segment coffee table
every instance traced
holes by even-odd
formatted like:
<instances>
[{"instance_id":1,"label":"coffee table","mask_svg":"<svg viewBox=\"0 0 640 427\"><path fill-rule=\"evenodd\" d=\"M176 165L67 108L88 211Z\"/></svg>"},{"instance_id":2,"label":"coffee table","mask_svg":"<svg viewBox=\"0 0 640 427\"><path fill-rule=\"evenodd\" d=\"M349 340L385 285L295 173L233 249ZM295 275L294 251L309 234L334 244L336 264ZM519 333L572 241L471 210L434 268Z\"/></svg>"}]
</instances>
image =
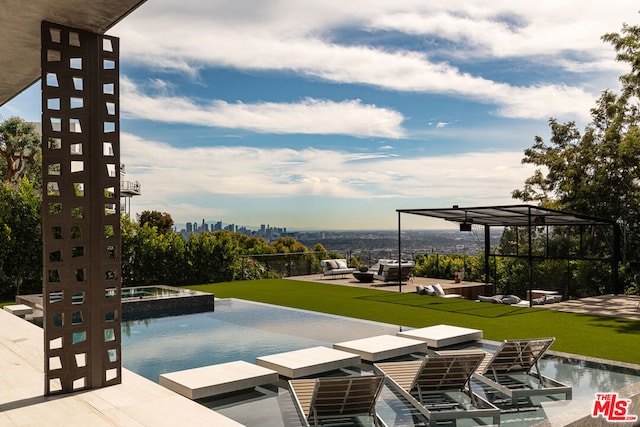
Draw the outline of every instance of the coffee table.
<instances>
[{"instance_id":1,"label":"coffee table","mask_svg":"<svg viewBox=\"0 0 640 427\"><path fill-rule=\"evenodd\" d=\"M369 283L373 282L374 278L373 276L373 272L361 272L357 271L352 273L355 278L360 282L365 283Z\"/></svg>"}]
</instances>

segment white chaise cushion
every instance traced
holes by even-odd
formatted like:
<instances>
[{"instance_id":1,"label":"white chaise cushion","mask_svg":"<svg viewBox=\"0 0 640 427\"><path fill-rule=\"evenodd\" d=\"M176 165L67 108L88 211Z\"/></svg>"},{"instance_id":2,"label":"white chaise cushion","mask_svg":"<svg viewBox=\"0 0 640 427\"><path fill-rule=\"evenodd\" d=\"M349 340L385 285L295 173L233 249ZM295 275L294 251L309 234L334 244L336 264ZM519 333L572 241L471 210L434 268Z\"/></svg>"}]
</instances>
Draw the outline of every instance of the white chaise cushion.
<instances>
[{"instance_id":1,"label":"white chaise cushion","mask_svg":"<svg viewBox=\"0 0 640 427\"><path fill-rule=\"evenodd\" d=\"M347 269L348 267L347 263L345 259L337 259L335 260L338 269Z\"/></svg>"},{"instance_id":2,"label":"white chaise cushion","mask_svg":"<svg viewBox=\"0 0 640 427\"><path fill-rule=\"evenodd\" d=\"M439 283L437 283L433 285L433 288L435 292L435 295L440 296L444 296L445 294L445 293L442 287Z\"/></svg>"}]
</instances>

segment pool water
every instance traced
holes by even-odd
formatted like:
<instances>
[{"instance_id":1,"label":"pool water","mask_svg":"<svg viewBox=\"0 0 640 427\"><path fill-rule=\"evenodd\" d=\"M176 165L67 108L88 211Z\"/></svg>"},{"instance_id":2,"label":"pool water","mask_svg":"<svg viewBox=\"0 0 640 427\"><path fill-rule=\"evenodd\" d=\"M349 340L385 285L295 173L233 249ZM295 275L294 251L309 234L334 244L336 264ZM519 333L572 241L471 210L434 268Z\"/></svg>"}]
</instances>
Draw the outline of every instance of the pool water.
<instances>
[{"instance_id":1,"label":"pool water","mask_svg":"<svg viewBox=\"0 0 640 427\"><path fill-rule=\"evenodd\" d=\"M157 383L160 374L174 371L239 360L255 363L256 357L321 345L330 346L336 342L383 334L394 334L400 329L396 326L345 318L232 299L216 299L214 312L123 322L122 327L122 342L123 366Z\"/></svg>"},{"instance_id":2,"label":"pool water","mask_svg":"<svg viewBox=\"0 0 640 427\"><path fill-rule=\"evenodd\" d=\"M255 357L322 345L331 347L333 343L386 334L394 334L404 328L398 326L232 299L216 299L214 312L122 322L122 355L124 367L157 383L160 374L181 370L238 360L255 363ZM543 374L573 387L572 401L546 402L544 407L537 410L502 414L502 423L517 426L532 426L547 419L555 426L554 421L573 413L574 420L589 415L596 393L616 392L640 382L640 371L562 357L546 357L539 363ZM247 426L274 426L297 425L295 410L284 380L276 387L261 387L246 393L223 399L212 399L201 403ZM385 387L378 401L377 410L389 426L415 426L424 424L424 420L401 399ZM494 351L498 343L484 342L470 345L489 351ZM372 371L371 365L363 364L354 373ZM458 426L477 425L474 420L459 420Z\"/></svg>"},{"instance_id":3,"label":"pool water","mask_svg":"<svg viewBox=\"0 0 640 427\"><path fill-rule=\"evenodd\" d=\"M146 286L142 287L137 287L121 288L121 299L134 298L159 298L174 297L180 295L190 295L194 293L193 291L179 288L154 286Z\"/></svg>"}]
</instances>

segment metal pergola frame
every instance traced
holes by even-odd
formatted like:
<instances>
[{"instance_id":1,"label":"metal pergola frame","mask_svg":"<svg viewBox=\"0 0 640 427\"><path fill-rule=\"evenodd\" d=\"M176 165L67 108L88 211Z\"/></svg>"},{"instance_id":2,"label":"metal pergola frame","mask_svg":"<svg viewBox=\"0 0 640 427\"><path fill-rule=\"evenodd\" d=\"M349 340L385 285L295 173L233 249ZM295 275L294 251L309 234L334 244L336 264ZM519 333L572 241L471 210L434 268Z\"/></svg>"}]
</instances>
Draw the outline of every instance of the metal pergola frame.
<instances>
[{"instance_id":1,"label":"metal pergola frame","mask_svg":"<svg viewBox=\"0 0 640 427\"><path fill-rule=\"evenodd\" d=\"M614 239L611 260L613 288L614 294L619 294L620 230L615 221L591 216L562 211L524 204L517 205L488 206L480 207L460 207L456 205L450 208L402 209L397 209L398 217L398 259L400 263L402 258L401 233L401 214L409 214L436 218L459 223L461 231L471 231L471 225L484 225L485 260L485 283L489 283L490 233L491 227L527 227L529 231L528 253L526 256L514 255L518 258L527 258L529 265L529 304L532 305L533 278L532 228L543 226L589 226L612 227ZM543 258L552 259L565 259L562 257L551 257L547 255Z\"/></svg>"}]
</instances>

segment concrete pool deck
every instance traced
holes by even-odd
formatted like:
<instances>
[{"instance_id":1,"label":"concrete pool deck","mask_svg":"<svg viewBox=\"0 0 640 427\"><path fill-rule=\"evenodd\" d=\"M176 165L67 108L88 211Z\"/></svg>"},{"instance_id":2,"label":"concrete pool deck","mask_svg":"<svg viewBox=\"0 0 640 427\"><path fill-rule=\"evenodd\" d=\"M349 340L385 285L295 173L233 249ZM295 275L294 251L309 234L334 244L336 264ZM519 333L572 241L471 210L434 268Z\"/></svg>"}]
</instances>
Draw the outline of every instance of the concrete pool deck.
<instances>
[{"instance_id":1,"label":"concrete pool deck","mask_svg":"<svg viewBox=\"0 0 640 427\"><path fill-rule=\"evenodd\" d=\"M43 329L4 310L0 310L0 387L0 427L42 426L130 426L134 427L149 426L208 425L236 427L242 425L159 385L123 368L122 373L122 384L100 389L80 391L76 393L44 397L43 346Z\"/></svg>"}]
</instances>

